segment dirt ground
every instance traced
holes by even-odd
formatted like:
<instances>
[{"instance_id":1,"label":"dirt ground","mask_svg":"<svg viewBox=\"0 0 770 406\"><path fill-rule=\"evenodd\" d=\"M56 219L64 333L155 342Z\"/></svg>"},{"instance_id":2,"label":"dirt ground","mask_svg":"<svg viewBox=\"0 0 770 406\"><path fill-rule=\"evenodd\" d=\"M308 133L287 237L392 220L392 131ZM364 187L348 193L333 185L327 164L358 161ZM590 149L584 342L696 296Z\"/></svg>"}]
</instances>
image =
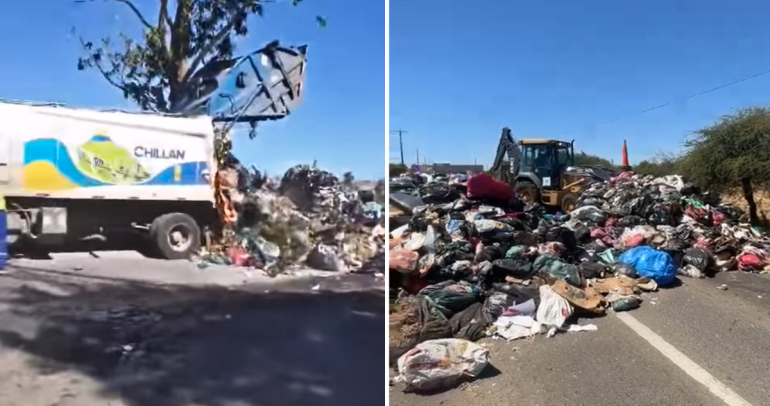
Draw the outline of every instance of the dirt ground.
<instances>
[{"instance_id":1,"label":"dirt ground","mask_svg":"<svg viewBox=\"0 0 770 406\"><path fill-rule=\"evenodd\" d=\"M758 210L758 214L762 222L766 229L770 229L770 192L762 191L757 191L754 195ZM722 201L740 208L746 212L748 209L748 205L742 195L742 194L736 191L731 193L726 193L721 196Z\"/></svg>"}]
</instances>

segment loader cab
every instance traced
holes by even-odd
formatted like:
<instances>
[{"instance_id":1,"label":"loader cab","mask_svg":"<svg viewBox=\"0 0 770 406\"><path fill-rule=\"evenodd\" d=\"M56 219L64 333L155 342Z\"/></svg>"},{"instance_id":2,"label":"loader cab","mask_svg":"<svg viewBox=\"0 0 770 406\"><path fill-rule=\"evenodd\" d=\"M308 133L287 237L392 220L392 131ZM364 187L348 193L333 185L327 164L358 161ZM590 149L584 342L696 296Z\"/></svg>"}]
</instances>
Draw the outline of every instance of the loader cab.
<instances>
[{"instance_id":1,"label":"loader cab","mask_svg":"<svg viewBox=\"0 0 770 406\"><path fill-rule=\"evenodd\" d=\"M519 140L519 144L522 158L520 162L519 173L531 173L535 175L540 182L543 189L560 189L560 174L568 167L574 165L573 143L568 142L544 139L539 139L531 138Z\"/></svg>"}]
</instances>

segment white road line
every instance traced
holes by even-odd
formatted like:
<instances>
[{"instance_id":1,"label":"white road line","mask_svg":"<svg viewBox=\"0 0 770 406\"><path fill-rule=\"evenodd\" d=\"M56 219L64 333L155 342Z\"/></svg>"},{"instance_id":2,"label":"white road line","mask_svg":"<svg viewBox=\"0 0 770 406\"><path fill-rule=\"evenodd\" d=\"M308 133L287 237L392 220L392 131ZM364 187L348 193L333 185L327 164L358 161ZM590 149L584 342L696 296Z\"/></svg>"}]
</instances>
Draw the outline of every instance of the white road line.
<instances>
[{"instance_id":1,"label":"white road line","mask_svg":"<svg viewBox=\"0 0 770 406\"><path fill-rule=\"evenodd\" d=\"M692 378L703 385L711 392L730 406L752 406L751 404L704 369L661 337L639 321L629 313L624 312L616 314L619 319Z\"/></svg>"}]
</instances>

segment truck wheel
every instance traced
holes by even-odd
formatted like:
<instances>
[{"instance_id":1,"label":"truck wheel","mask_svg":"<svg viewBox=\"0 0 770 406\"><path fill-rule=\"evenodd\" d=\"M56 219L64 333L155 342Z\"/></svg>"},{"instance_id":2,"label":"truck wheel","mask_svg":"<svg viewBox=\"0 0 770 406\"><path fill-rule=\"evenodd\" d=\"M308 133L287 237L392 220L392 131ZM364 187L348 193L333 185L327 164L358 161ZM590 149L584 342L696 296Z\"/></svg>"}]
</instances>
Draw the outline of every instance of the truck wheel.
<instances>
[{"instance_id":1,"label":"truck wheel","mask_svg":"<svg viewBox=\"0 0 770 406\"><path fill-rule=\"evenodd\" d=\"M150 227L150 237L156 251L163 258L172 260L175 259L187 259L200 248L201 234L200 228L194 219L188 215L183 213L170 213L159 216L155 219Z\"/></svg>"},{"instance_id":2,"label":"truck wheel","mask_svg":"<svg viewBox=\"0 0 770 406\"><path fill-rule=\"evenodd\" d=\"M525 204L540 203L540 194L535 184L528 182L520 182L515 186L514 191L519 199L523 201Z\"/></svg>"},{"instance_id":3,"label":"truck wheel","mask_svg":"<svg viewBox=\"0 0 770 406\"><path fill-rule=\"evenodd\" d=\"M563 197L560 207L563 213L568 214L573 211L577 207L578 195L574 194L568 194Z\"/></svg>"}]
</instances>

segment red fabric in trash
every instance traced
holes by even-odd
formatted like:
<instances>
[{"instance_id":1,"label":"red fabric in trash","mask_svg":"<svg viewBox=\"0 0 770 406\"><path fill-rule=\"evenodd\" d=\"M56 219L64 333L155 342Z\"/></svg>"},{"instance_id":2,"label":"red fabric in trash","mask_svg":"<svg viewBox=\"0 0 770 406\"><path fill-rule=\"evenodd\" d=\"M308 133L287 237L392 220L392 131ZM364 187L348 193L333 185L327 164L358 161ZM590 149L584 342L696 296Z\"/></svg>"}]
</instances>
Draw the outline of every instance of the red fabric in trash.
<instances>
[{"instance_id":1,"label":"red fabric in trash","mask_svg":"<svg viewBox=\"0 0 770 406\"><path fill-rule=\"evenodd\" d=\"M470 178L467 182L468 198L480 199L487 198L507 202L511 200L515 197L515 193L511 187L507 184L496 180L485 173L481 173Z\"/></svg>"},{"instance_id":2,"label":"red fabric in trash","mask_svg":"<svg viewBox=\"0 0 770 406\"><path fill-rule=\"evenodd\" d=\"M595 228L597 229L593 229L590 234L591 238L598 239L605 238L603 237L607 236L606 232L603 229L599 228Z\"/></svg>"},{"instance_id":3,"label":"red fabric in trash","mask_svg":"<svg viewBox=\"0 0 770 406\"><path fill-rule=\"evenodd\" d=\"M757 255L745 253L738 256L737 261L738 259L738 266L739 270L757 270L762 269L762 261Z\"/></svg>"},{"instance_id":4,"label":"red fabric in trash","mask_svg":"<svg viewBox=\"0 0 770 406\"><path fill-rule=\"evenodd\" d=\"M643 235L637 234L638 235L633 235L626 240L626 247L629 248L637 247L641 245L645 242L645 238Z\"/></svg>"},{"instance_id":5,"label":"red fabric in trash","mask_svg":"<svg viewBox=\"0 0 770 406\"><path fill-rule=\"evenodd\" d=\"M712 217L713 223L716 227L717 226L721 225L726 219L726 217L723 213L715 211Z\"/></svg>"}]
</instances>

